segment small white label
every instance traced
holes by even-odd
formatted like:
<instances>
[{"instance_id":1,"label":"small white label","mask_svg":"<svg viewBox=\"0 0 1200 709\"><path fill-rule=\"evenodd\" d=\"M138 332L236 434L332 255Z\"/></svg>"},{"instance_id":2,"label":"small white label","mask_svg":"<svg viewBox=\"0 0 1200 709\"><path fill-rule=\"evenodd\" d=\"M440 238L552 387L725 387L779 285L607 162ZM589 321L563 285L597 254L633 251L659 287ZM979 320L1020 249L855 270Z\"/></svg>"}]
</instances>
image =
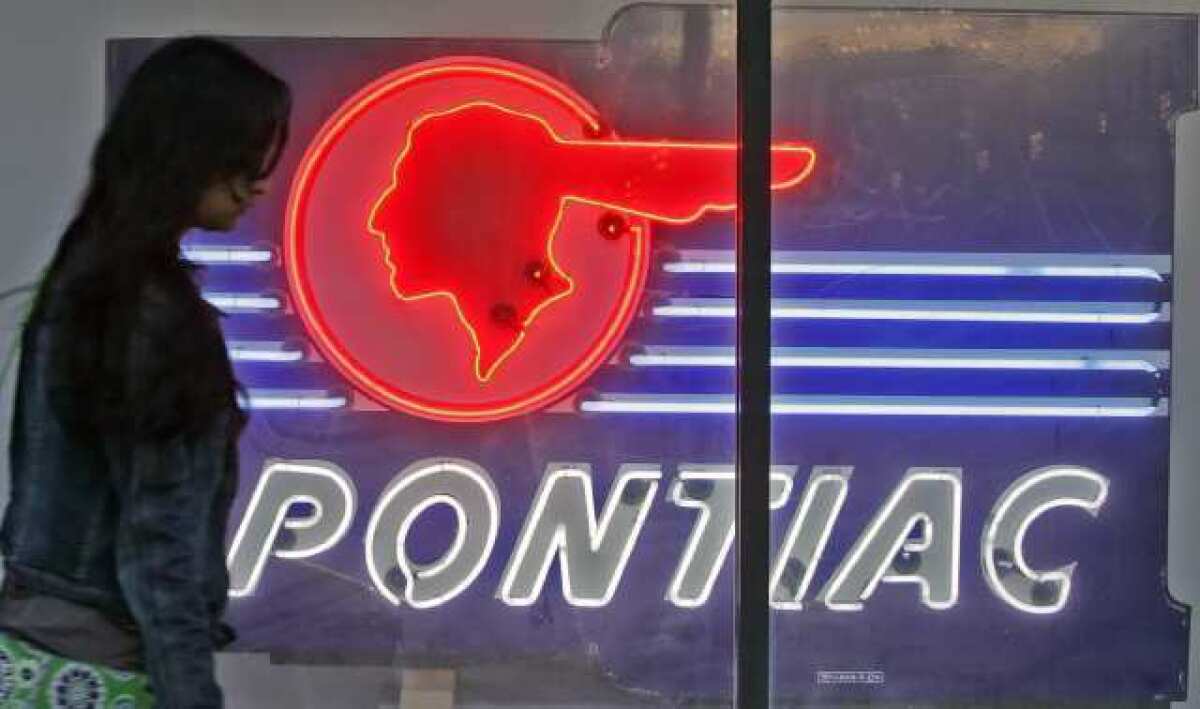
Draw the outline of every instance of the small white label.
<instances>
[{"instance_id":1,"label":"small white label","mask_svg":"<svg viewBox=\"0 0 1200 709\"><path fill-rule=\"evenodd\" d=\"M816 676L816 683L823 685L833 685L860 684L881 685L885 683L885 673L881 671L817 671Z\"/></svg>"}]
</instances>

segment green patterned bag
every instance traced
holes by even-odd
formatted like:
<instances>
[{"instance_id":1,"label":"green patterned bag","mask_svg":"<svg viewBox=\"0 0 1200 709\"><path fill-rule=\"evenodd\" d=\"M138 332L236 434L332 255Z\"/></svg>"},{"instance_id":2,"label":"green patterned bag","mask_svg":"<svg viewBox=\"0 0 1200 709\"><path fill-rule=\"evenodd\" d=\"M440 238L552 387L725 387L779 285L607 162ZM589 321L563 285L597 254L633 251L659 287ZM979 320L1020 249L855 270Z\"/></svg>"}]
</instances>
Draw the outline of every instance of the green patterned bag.
<instances>
[{"instance_id":1,"label":"green patterned bag","mask_svg":"<svg viewBox=\"0 0 1200 709\"><path fill-rule=\"evenodd\" d=\"M70 660L36 648L8 634L0 633L0 708L12 709L153 709L154 703L145 674L125 672L101 666Z\"/></svg>"}]
</instances>

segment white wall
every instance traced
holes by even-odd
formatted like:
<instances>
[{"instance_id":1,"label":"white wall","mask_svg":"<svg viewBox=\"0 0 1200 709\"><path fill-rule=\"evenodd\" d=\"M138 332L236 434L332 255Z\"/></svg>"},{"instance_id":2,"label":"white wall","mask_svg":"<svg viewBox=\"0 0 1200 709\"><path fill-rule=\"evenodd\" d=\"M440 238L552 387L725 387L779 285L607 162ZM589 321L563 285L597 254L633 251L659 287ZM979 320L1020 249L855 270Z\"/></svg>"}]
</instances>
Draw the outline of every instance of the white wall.
<instances>
[{"instance_id":1,"label":"white wall","mask_svg":"<svg viewBox=\"0 0 1200 709\"><path fill-rule=\"evenodd\" d=\"M86 160L102 120L104 40L111 37L172 35L198 32L237 35L369 36L472 36L543 38L597 38L609 17L625 0L0 0L0 176L0 291L31 280L49 256L81 186ZM1200 136L1199 113L1181 122L1179 202L1176 254L1177 287L1175 317L1170 581L1175 597L1200 606L1200 517L1192 509L1200 500L1200 290ZM956 2L821 0L820 6L882 6L1137 11L1200 11L1200 0L960 0ZM0 352L7 351L19 317L10 304L0 304ZM1200 707L1200 631L1193 625L1192 699L1186 705ZM297 706L297 691L271 690L277 706ZM7 436L7 401L0 416L0 437ZM7 485L0 474L0 496L6 497ZM232 706L267 706L257 701Z\"/></svg>"}]
</instances>

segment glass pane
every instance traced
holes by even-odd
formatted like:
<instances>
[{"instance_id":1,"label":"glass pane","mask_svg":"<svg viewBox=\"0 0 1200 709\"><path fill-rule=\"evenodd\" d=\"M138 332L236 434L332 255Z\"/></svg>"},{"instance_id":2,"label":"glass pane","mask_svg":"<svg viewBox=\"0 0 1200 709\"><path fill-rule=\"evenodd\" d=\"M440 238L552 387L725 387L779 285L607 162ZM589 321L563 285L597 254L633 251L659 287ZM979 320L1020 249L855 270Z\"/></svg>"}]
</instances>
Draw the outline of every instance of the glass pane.
<instances>
[{"instance_id":1,"label":"glass pane","mask_svg":"<svg viewBox=\"0 0 1200 709\"><path fill-rule=\"evenodd\" d=\"M1173 219L1172 119L1196 104L1196 18L1179 16L887 11L812 11L778 8L774 18L774 140L810 142L820 154L817 170L802 193L779 192L774 201L774 459L795 482L774 516L774 703L841 701L872 703L1115 702L1131 704L1183 697L1188 651L1188 611L1165 590Z\"/></svg>"},{"instance_id":2,"label":"glass pane","mask_svg":"<svg viewBox=\"0 0 1200 709\"><path fill-rule=\"evenodd\" d=\"M302 38L238 39L235 44L285 78L295 92L292 131L273 190L231 234L193 233L184 241L187 256L202 265L205 295L228 313L224 332L254 415L241 443L241 480L230 526L231 620L241 636L222 660L222 678L233 707L375 707L425 699L433 706L660 706L728 704L732 689L733 367L733 282L682 272L688 253L732 254L736 164L733 16L728 10L639 6L615 14L602 42ZM107 86L113 97L157 40L113 41ZM714 351L720 361L665 363L663 352Z\"/></svg>"}]
</instances>

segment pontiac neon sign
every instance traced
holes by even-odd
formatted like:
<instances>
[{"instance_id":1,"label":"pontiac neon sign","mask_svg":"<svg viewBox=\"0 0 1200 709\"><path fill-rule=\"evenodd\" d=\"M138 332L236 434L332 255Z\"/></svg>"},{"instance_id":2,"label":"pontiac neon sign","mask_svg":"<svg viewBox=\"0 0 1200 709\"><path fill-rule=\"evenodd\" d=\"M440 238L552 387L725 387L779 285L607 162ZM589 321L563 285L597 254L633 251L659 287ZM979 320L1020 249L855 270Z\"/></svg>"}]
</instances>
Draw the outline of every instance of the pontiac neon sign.
<instances>
[{"instance_id":1,"label":"pontiac neon sign","mask_svg":"<svg viewBox=\"0 0 1200 709\"><path fill-rule=\"evenodd\" d=\"M852 466L815 466L799 494L799 503L774 559L771 581L771 606L781 611L798 611L813 600L830 611L860 612L882 582L917 586L921 605L938 611L953 608L958 601L962 545L962 471L958 468L909 468L818 593L810 593L815 573L850 488ZM474 462L456 459L427 459L410 464L387 486L372 509L364 540L364 565L373 586L389 603L430 610L451 602L475 582L492 555L499 532L501 499L489 472ZM597 608L609 605L665 480L661 465L622 465L602 506L595 498L591 467L585 464L548 464L495 594L508 606L530 606L544 593L551 565L559 564L562 597L572 606ZM228 553L232 596L253 595L269 558L294 559L319 555L342 541L357 511L357 494L350 476L330 461L267 461ZM1086 467L1062 465L1035 469L1018 478L995 500L978 547L979 570L994 596L1011 607L1029 614L1053 614L1068 604L1075 564L1036 570L1027 561L1025 536L1033 522L1057 508L1074 507L1098 516L1108 496L1109 479ZM667 601L680 608L698 608L707 603L734 539L734 470L726 465L682 465L667 494L672 505L697 511L692 529L663 592ZM416 563L407 552L407 538L420 516L437 505L447 506L455 516L455 533L447 549L433 563ZM793 495L795 467L779 466L770 471L770 508L781 509ZM296 504L308 504L308 513L295 515Z\"/></svg>"},{"instance_id":2,"label":"pontiac neon sign","mask_svg":"<svg viewBox=\"0 0 1200 709\"><path fill-rule=\"evenodd\" d=\"M1171 342L1170 115L1195 95L1195 23L1178 17L957 15L973 27L935 53L908 46L883 82L871 54L824 52L864 23L859 13L783 13L797 50L776 56L775 137L818 146L821 181L777 193L773 234L774 461L798 466L776 469L771 492L770 582L778 698L821 703L948 699L1073 701L1179 699L1185 694L1190 609L1172 597L1166 578ZM475 346L448 296L402 301L426 292L410 270L388 271L385 236L370 232L372 210L385 203L411 126L416 145L476 101L543 119L563 142L732 138L731 63L683 26L721 12L642 5L621 11L599 43L437 39L257 39L244 46L297 88L295 118L301 141L280 166L293 179L322 125L382 76L409 77L345 125L307 175L307 203L287 202L287 189L229 236L189 235L184 255L208 265L204 295L226 311L230 352L256 415L242 440L240 482L228 539L241 651L274 653L274 662L395 661L461 666L530 656L593 672L601 681L574 686L581 701L604 700L612 686L684 703L728 698L736 633L728 478L734 420L734 214L710 212L682 227L579 202L562 211L551 249L522 249L501 269L521 285L508 300L518 322L539 295L558 292L549 255L576 288L536 314L516 348L480 381ZM348 376L303 318L308 303L352 363L421 406L446 409L456 422L504 420L477 426L412 415ZM1021 47L1063 23L1095 40L1085 52L1039 53L1015 73L982 45ZM155 42L114 42L109 91L115 91ZM944 24L943 18L903 12L874 23L879 32ZM1132 82L1172 101L1168 112L1117 89ZM960 486L940 468L900 489L911 466L961 467ZM475 222L477 202L465 197L437 212ZM514 64L468 58L479 51L545 68L551 79ZM594 373L568 381L600 342ZM284 286L293 267L305 268L306 291ZM296 231L286 238L279 219L292 207ZM1040 133L1037 156L1018 136ZM412 66L439 53L459 58ZM1122 148L1140 159L1109 161Z\"/></svg>"},{"instance_id":3,"label":"pontiac neon sign","mask_svg":"<svg viewBox=\"0 0 1200 709\"><path fill-rule=\"evenodd\" d=\"M632 319L645 287L651 223L685 224L735 207L735 143L620 139L603 123L597 110L569 87L523 65L491 59L456 57L409 66L378 79L346 101L313 139L296 174L287 206L284 258L295 306L323 356L361 390L388 408L443 422L488 422L538 410L571 393L608 358ZM685 465L667 482L660 465L622 465L602 506L594 497L591 468L583 464L549 464L495 592L507 606L529 606L543 594L551 566L558 562L564 599L578 607L608 606L660 492L676 507L695 511L695 522L663 591L667 601L680 608L701 608L708 600L734 540L734 470L726 465ZM807 480L772 567L771 606L797 611L815 602L833 611L859 611L881 583L912 583L925 607L943 611L957 604L961 571L962 485L958 468L910 468L821 589L812 589L816 569L850 490L851 466L816 466ZM384 489L369 515L364 542L364 566L374 588L392 604L427 610L449 603L475 582L493 554L500 527L501 495L485 468L468 460L439 458L414 462ZM229 552L233 596L252 595L270 556L293 559L319 555L342 541L358 508L352 477L328 461L267 461ZM1025 561L1024 538L1030 523L1055 507L1071 506L1097 515L1107 495L1107 479L1083 467L1059 466L1037 469L1015 482L996 502L979 545L979 569L993 595L1025 613L1054 613L1068 602L1073 566L1037 571ZM447 550L431 564L410 559L405 544L417 518L438 505L453 511L456 530ZM772 190L796 187L812 173L817 155L807 144L773 145ZM778 511L793 497L795 468L772 470L770 508Z\"/></svg>"}]
</instances>

